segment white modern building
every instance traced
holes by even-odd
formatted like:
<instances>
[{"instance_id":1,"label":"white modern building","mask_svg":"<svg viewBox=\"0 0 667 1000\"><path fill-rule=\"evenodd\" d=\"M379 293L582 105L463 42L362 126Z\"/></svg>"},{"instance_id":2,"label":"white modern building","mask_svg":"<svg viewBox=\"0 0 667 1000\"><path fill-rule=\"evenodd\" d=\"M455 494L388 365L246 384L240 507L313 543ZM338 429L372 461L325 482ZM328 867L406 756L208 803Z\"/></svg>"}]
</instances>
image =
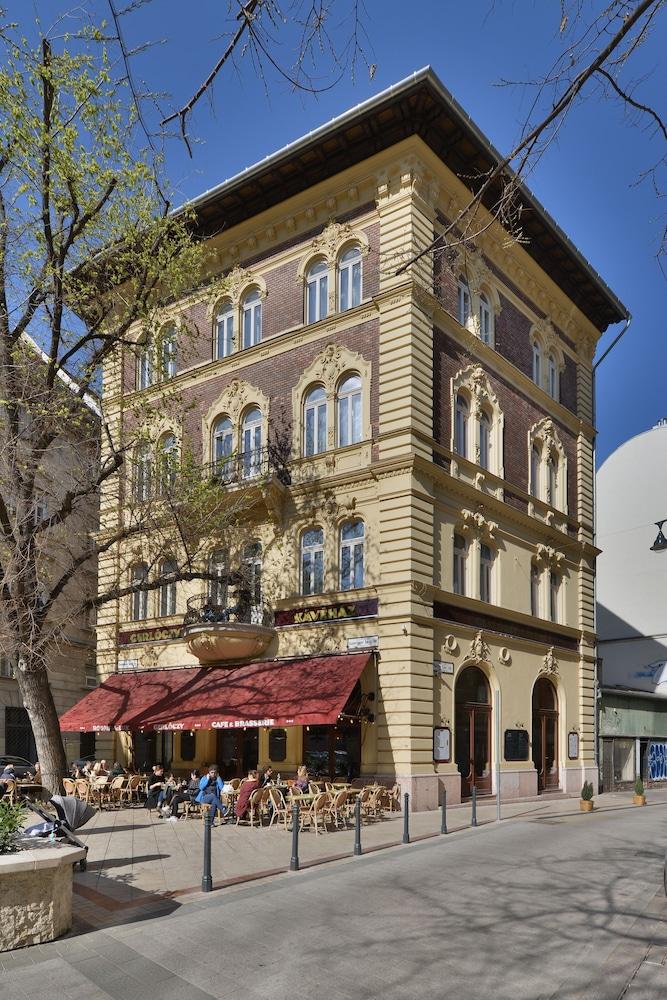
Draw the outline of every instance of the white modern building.
<instances>
[{"instance_id":1,"label":"white modern building","mask_svg":"<svg viewBox=\"0 0 667 1000\"><path fill-rule=\"evenodd\" d=\"M604 790L630 785L638 774L649 780L667 779L667 537L660 533L660 521L667 533L667 418L663 418L652 428L625 442L604 462L597 474L597 543L602 552L597 561L597 628L599 640L601 705L600 719L601 773Z\"/></svg>"}]
</instances>

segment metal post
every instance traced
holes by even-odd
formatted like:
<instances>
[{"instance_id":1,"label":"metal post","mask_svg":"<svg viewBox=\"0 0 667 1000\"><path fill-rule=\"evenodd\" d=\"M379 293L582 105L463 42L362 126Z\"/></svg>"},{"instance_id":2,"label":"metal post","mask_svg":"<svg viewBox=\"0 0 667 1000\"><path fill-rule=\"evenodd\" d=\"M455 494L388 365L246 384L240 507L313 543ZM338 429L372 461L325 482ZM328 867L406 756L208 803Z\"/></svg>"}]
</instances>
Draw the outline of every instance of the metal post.
<instances>
[{"instance_id":1,"label":"metal post","mask_svg":"<svg viewBox=\"0 0 667 1000\"><path fill-rule=\"evenodd\" d=\"M213 819L212 810L210 806L204 817L204 850L203 873L201 887L203 892L208 892L213 890L211 867L211 832Z\"/></svg>"},{"instance_id":2,"label":"metal post","mask_svg":"<svg viewBox=\"0 0 667 1000\"><path fill-rule=\"evenodd\" d=\"M440 834L447 834L446 807L446 790L443 790L443 797L441 805L441 815Z\"/></svg>"},{"instance_id":3,"label":"metal post","mask_svg":"<svg viewBox=\"0 0 667 1000\"><path fill-rule=\"evenodd\" d=\"M361 840L361 800L357 797L354 810L355 834L353 854L359 857L362 853Z\"/></svg>"},{"instance_id":4,"label":"metal post","mask_svg":"<svg viewBox=\"0 0 667 1000\"><path fill-rule=\"evenodd\" d=\"M298 843L299 831L299 815L300 811L298 802L293 804L292 811L292 821L293 825L292 836L292 854L290 862L290 871L299 871Z\"/></svg>"},{"instance_id":5,"label":"metal post","mask_svg":"<svg viewBox=\"0 0 667 1000\"><path fill-rule=\"evenodd\" d=\"M404 793L404 825L402 842L405 844L410 843L409 828L409 800L410 798L409 793Z\"/></svg>"},{"instance_id":6,"label":"metal post","mask_svg":"<svg viewBox=\"0 0 667 1000\"><path fill-rule=\"evenodd\" d=\"M477 794L476 787L474 784L472 787L472 812L471 823L472 827L477 827Z\"/></svg>"},{"instance_id":7,"label":"metal post","mask_svg":"<svg viewBox=\"0 0 667 1000\"><path fill-rule=\"evenodd\" d=\"M496 791L497 821L501 822L501 721L502 697L500 688L495 693L495 716L496 720L495 731L495 754L496 776Z\"/></svg>"}]
</instances>

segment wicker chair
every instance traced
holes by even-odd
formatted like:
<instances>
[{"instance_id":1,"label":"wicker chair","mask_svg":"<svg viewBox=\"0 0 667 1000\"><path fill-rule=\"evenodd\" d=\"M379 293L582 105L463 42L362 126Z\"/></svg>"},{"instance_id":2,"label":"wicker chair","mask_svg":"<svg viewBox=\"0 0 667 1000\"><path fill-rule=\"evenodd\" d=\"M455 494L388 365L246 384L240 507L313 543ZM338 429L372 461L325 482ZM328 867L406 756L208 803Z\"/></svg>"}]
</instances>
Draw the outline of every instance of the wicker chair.
<instances>
[{"instance_id":1,"label":"wicker chair","mask_svg":"<svg viewBox=\"0 0 667 1000\"><path fill-rule=\"evenodd\" d=\"M16 781L11 779L2 782L5 787L5 791L0 796L0 801L8 801L11 805L14 802L16 793L17 785Z\"/></svg>"},{"instance_id":2,"label":"wicker chair","mask_svg":"<svg viewBox=\"0 0 667 1000\"><path fill-rule=\"evenodd\" d=\"M286 830L291 814L291 810L285 800L283 793L279 788L272 787L268 789L269 793L269 800L272 811L269 826L272 826L276 821L283 824Z\"/></svg>"},{"instance_id":3,"label":"wicker chair","mask_svg":"<svg viewBox=\"0 0 667 1000\"><path fill-rule=\"evenodd\" d=\"M77 779L74 781L75 795L84 801L89 803L91 796L91 787L89 782L85 779Z\"/></svg>"},{"instance_id":4,"label":"wicker chair","mask_svg":"<svg viewBox=\"0 0 667 1000\"><path fill-rule=\"evenodd\" d=\"M75 796L75 780L68 778L63 778L63 784L64 792L66 796Z\"/></svg>"},{"instance_id":5,"label":"wicker chair","mask_svg":"<svg viewBox=\"0 0 667 1000\"><path fill-rule=\"evenodd\" d=\"M351 805L349 799L347 790L344 789L331 793L327 810L327 815L338 829L341 825L345 828L347 826L351 811Z\"/></svg>"}]
</instances>

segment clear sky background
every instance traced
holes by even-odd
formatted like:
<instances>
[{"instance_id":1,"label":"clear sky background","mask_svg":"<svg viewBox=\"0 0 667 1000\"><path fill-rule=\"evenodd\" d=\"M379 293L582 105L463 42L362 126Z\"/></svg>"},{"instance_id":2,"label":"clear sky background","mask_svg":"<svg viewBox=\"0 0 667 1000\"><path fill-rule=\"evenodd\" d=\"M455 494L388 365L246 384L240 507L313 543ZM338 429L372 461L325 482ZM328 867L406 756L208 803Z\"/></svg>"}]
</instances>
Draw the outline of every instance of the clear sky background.
<instances>
[{"instance_id":1,"label":"clear sky background","mask_svg":"<svg viewBox=\"0 0 667 1000\"><path fill-rule=\"evenodd\" d=\"M369 38L361 40L367 59L377 67L373 80L362 62L332 89L317 96L296 92L274 72L263 81L246 56L222 70L210 99L203 99L189 125L194 143L192 160L176 138L166 145L167 172L180 201L197 195L429 63L449 90L498 149L506 153L517 141L534 93L516 86L498 86L501 80L534 80L544 73L563 45L559 38L560 4L554 0L367 0L363 20ZM636 186L637 179L665 150L617 103L601 100L598 88L572 109L558 136L526 183L634 316L629 331L598 369L598 463L630 437L652 426L667 410L663 324L667 285L655 258L666 211L648 184ZM133 58L134 75L153 91L163 92L162 106L171 110L183 103L203 80L219 55L230 27L225 0L155 0L123 19L129 45L160 39L164 42ZM642 80L636 95L666 116L667 62L663 56L667 35L667 14L663 13L651 38L633 57L632 70L623 80ZM64 0L9 0L9 15L23 22L31 7L47 27L53 12L67 9ZM286 66L293 60L296 26L288 23L275 33L282 43L274 52ZM91 0L83 5L101 17L109 16L106 0ZM333 16L329 26L336 39L343 38L350 25ZM602 337L597 357L610 342L619 326ZM584 0L585 10L602 8L601 0ZM350 9L350 0L337 0L341 16Z\"/></svg>"}]
</instances>

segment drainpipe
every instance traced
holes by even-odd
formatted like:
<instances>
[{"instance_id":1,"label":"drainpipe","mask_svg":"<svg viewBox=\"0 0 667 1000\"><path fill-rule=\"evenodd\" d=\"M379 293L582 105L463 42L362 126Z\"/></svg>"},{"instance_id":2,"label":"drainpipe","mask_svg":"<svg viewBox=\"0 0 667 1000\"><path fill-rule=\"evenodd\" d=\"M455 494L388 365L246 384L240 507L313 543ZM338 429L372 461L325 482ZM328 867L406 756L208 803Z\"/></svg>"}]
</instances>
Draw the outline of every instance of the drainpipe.
<instances>
[{"instance_id":1,"label":"drainpipe","mask_svg":"<svg viewBox=\"0 0 667 1000\"><path fill-rule=\"evenodd\" d=\"M593 544L596 545L597 533L596 448L597 436L596 409L596 373L597 369L626 333L632 321L632 316L628 312L624 326L600 357L592 366L592 421L594 429L593 448L593 476L592 485L593 507ZM597 612L597 571L594 577L594 633L595 637L594 652L595 659L594 666L594 761L598 771L598 782L600 765L599 752L599 716L601 696L598 674L598 663Z\"/></svg>"}]
</instances>

